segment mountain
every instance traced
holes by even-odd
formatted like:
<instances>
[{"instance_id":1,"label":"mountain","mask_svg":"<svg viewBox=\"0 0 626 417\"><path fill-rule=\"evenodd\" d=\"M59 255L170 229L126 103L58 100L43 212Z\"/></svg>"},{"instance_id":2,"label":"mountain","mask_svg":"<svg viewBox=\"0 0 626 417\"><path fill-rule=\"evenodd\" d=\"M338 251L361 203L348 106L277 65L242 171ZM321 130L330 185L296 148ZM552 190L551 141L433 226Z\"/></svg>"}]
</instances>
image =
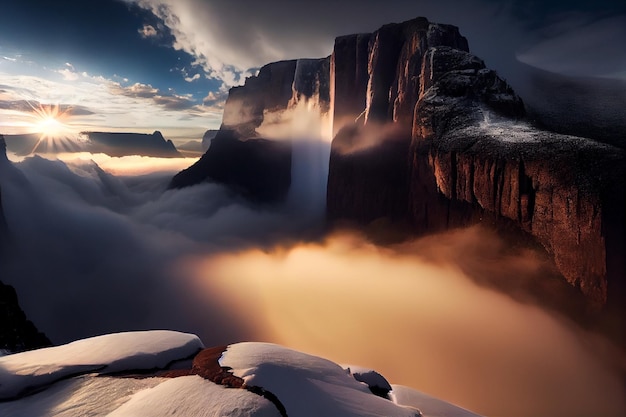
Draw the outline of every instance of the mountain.
<instances>
[{"instance_id":1,"label":"mountain","mask_svg":"<svg viewBox=\"0 0 626 417\"><path fill-rule=\"evenodd\" d=\"M350 221L365 225L382 220L407 226L412 233L420 234L480 223L512 234L514 242L539 247L551 257L564 279L586 297L592 310L623 309L626 293L626 265L623 255L626 251L625 150L607 143L541 130L527 117L525 105L509 85L469 51L468 43L455 26L431 23L423 17L382 27L373 33L337 37L332 55L326 59L286 61L265 65L256 77L249 78L243 86L230 89L221 128L206 154L194 166L178 174L170 184L176 188L210 180L243 188L246 194L276 198L286 194L290 182L282 176L287 174L288 148L273 149L267 141L259 142L259 131L272 113L289 109L302 96L316 102L322 114L328 110L334 122L327 191L327 218L330 223ZM247 152L245 157L233 146L220 146L220 142L245 142L260 152ZM273 169L284 174L262 175L272 168L265 162L281 160Z\"/></svg>"},{"instance_id":2,"label":"mountain","mask_svg":"<svg viewBox=\"0 0 626 417\"><path fill-rule=\"evenodd\" d=\"M12 352L27 350L52 345L46 336L38 331L32 322L27 319L24 313L19 305L17 295L14 288L4 284L0 280L0 350ZM5 266L4 261L9 254L11 241L2 203L2 193L0 188L0 274ZM0 134L0 164L5 164L9 162L6 156L6 145L3 137Z\"/></svg>"},{"instance_id":3,"label":"mountain","mask_svg":"<svg viewBox=\"0 0 626 417\"><path fill-rule=\"evenodd\" d=\"M97 132L83 132L88 138L90 143L87 146L87 151L93 153L104 153L115 157L119 157L129 155L136 155L156 157L181 157L171 140L166 140L158 130L151 134L125 133Z\"/></svg>"},{"instance_id":4,"label":"mountain","mask_svg":"<svg viewBox=\"0 0 626 417\"><path fill-rule=\"evenodd\" d=\"M368 72L367 89L362 82L351 94L365 99L339 108L340 116L364 114L362 119L340 129L332 144L328 189L328 216L331 221L346 219L366 224L382 217L408 222L416 234L481 223L489 224L500 229L515 229L519 240L530 238L546 250L568 283L581 291L596 309L621 308L625 295L626 268L622 254L626 248L625 153L622 149L587 139L557 134L536 128L526 121L524 104L511 88L479 59L468 52L467 44L455 28L418 19L397 25L388 25L371 35L368 47L368 58L332 75L337 86L354 79L354 73ZM363 35L337 39L333 56L335 62L351 61L360 54L357 42Z\"/></svg>"},{"instance_id":5,"label":"mountain","mask_svg":"<svg viewBox=\"0 0 626 417\"><path fill-rule=\"evenodd\" d=\"M171 188L180 188L206 181L218 182L231 186L254 201L268 203L284 200L291 184L291 140L274 141L263 138L259 128L272 124L271 115L276 115L296 106L302 101L313 99L327 111L329 102L329 58L283 61L269 64L261 68L257 76L248 78L243 86L231 88L225 105L223 119L220 129L210 141L210 147L198 162L175 176L170 183Z\"/></svg>"}]
</instances>

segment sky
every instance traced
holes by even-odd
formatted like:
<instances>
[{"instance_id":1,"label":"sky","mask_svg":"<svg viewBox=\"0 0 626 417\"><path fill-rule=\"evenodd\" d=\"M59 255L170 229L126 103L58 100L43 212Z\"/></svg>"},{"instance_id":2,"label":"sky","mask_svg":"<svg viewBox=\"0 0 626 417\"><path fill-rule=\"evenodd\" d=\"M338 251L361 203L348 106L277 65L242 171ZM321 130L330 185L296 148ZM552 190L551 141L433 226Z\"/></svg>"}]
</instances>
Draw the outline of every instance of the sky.
<instances>
[{"instance_id":1,"label":"sky","mask_svg":"<svg viewBox=\"0 0 626 417\"><path fill-rule=\"evenodd\" d=\"M229 88L240 84L266 63L284 59L328 56L331 52L335 36L359 32L371 32L386 23L402 21L424 15L432 21L457 25L469 40L471 50L515 86L520 63L568 75L626 79L626 61L623 45L626 40L626 4L619 0L584 1L460 0L423 1L415 0L362 0L301 2L233 0L22 0L0 0L0 133L11 134L36 132L45 116L53 114L74 131L90 130L146 132L161 130L168 139L200 139L204 130L219 128L223 105ZM33 107L44 115L33 116Z\"/></svg>"}]
</instances>

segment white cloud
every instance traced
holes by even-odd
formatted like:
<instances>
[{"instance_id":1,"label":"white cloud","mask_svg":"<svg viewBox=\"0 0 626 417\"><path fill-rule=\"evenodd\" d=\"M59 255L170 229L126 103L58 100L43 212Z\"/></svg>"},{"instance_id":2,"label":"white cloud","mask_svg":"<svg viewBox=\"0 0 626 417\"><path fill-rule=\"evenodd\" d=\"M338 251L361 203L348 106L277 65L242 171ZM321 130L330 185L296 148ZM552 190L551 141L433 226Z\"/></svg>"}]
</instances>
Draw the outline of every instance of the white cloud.
<instances>
[{"instance_id":1,"label":"white cloud","mask_svg":"<svg viewBox=\"0 0 626 417\"><path fill-rule=\"evenodd\" d=\"M69 81L75 81L79 79L81 74L78 73L75 69L73 65L69 63L65 63L65 67L56 71L62 75L64 80ZM82 73L83 76L87 76L87 75L86 71Z\"/></svg>"},{"instance_id":2,"label":"white cloud","mask_svg":"<svg viewBox=\"0 0 626 417\"><path fill-rule=\"evenodd\" d=\"M156 37L158 34L157 30L151 25L145 24L140 30L139 28L139 32L142 36L144 38Z\"/></svg>"},{"instance_id":3,"label":"white cloud","mask_svg":"<svg viewBox=\"0 0 626 417\"><path fill-rule=\"evenodd\" d=\"M190 82L190 83L196 80L200 79L200 77L201 77L199 73L196 73L196 74L190 77L186 77L184 78L186 82Z\"/></svg>"},{"instance_id":4,"label":"white cloud","mask_svg":"<svg viewBox=\"0 0 626 417\"><path fill-rule=\"evenodd\" d=\"M16 75L0 73L0 85L2 85L2 101L28 101L73 106L91 110L90 114L73 115L67 121L75 131L89 130L128 131L150 133L155 130L176 134L176 130L192 132L201 132L209 128L218 128L221 118L220 109L205 106L195 103L189 95L179 95L169 92L164 94L149 84L137 83L125 87L118 82L98 75L91 75L86 72L79 73L68 67L53 72L64 76L57 81L34 76ZM32 129L32 116L26 112L13 109L0 109L0 133L11 134L29 133ZM189 139L198 138L195 133Z\"/></svg>"},{"instance_id":5,"label":"white cloud","mask_svg":"<svg viewBox=\"0 0 626 417\"><path fill-rule=\"evenodd\" d=\"M327 0L306 3L286 4L281 0L267 0L262 2L250 0L213 0L209 2L201 0L124 0L152 12L155 16L161 19L174 37L173 48L186 52L195 58L195 64L201 67L208 77L220 80L227 86L239 85L259 67L270 62L286 59L324 57L331 53L335 37L352 33L370 32L389 22L400 22L419 16L426 16L432 21L459 25L466 36L476 37L481 40L487 38L489 47L484 50L495 60L504 53L512 55L511 43L505 44L498 39L519 40L518 26L511 24L510 10L484 0L470 0L463 2L456 0L441 0L436 3L414 0L391 0L384 2L369 0L339 2ZM494 33L508 35L494 38Z\"/></svg>"},{"instance_id":6,"label":"white cloud","mask_svg":"<svg viewBox=\"0 0 626 417\"><path fill-rule=\"evenodd\" d=\"M522 62L548 71L575 76L589 76L619 78L626 79L624 72L626 65L626 55L624 51L623 43L613 41L617 39L626 39L626 15L618 16L612 16L596 21L590 21L578 15L573 15L556 22L552 28L553 35L536 43L522 53L517 54L517 58Z\"/></svg>"}]
</instances>

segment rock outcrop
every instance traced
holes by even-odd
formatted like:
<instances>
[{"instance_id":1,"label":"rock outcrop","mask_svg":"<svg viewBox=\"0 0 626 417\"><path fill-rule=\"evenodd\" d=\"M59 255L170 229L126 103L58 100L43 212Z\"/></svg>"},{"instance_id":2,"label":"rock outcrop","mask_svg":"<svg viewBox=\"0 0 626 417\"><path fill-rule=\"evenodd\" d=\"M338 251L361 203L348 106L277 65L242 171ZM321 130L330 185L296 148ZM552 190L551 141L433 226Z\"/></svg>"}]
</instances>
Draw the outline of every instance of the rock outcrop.
<instances>
[{"instance_id":1,"label":"rock outcrop","mask_svg":"<svg viewBox=\"0 0 626 417\"><path fill-rule=\"evenodd\" d=\"M52 345L46 336L38 331L32 322L27 319L24 313L19 305L17 295L14 288L4 284L0 280L0 350L5 350L11 352L15 352L37 348ZM0 188L0 277L4 266L5 260L8 255L10 240L9 230L5 216L2 203L2 194ZM6 145L3 137L0 135L0 164L9 163L6 154Z\"/></svg>"},{"instance_id":2,"label":"rock outcrop","mask_svg":"<svg viewBox=\"0 0 626 417\"><path fill-rule=\"evenodd\" d=\"M290 185L291 163L291 147L289 143L269 140L259 138L244 141L238 140L236 132L223 130L218 137L214 138L208 151L193 165L177 174L170 183L170 188L181 188L197 184L205 181L214 182L226 185L254 202L261 203L279 201L285 197Z\"/></svg>"},{"instance_id":3,"label":"rock outcrop","mask_svg":"<svg viewBox=\"0 0 626 417\"><path fill-rule=\"evenodd\" d=\"M542 131L524 121L524 105L512 89L479 59L468 52L467 42L454 27L434 24L421 18L398 25L387 25L372 34L338 38L332 58L331 95L335 101L335 138L332 145L328 189L327 211L330 222L344 219L366 223L382 218L409 223L416 234L484 222L499 228L516 229L520 238L535 240L548 252L567 281L582 292L597 309L622 305L625 295L626 204L624 200L626 157L623 150L589 140ZM337 97L349 91L350 100ZM339 129L336 123L353 120ZM368 57L364 57L366 38ZM346 87L347 78L354 81Z\"/></svg>"},{"instance_id":4,"label":"rock outcrop","mask_svg":"<svg viewBox=\"0 0 626 417\"><path fill-rule=\"evenodd\" d=\"M231 88L225 106L222 124L220 129L210 142L210 147L197 163L176 175L170 183L170 188L181 188L207 181L228 185L252 201L260 203L272 203L286 199L291 182L291 142L287 140L275 140L263 138L259 130L262 126L270 125L283 112L298 105L303 101L309 101L323 111L328 111L329 103L329 58L321 59L306 59L276 62L262 67L257 76L249 77L243 86Z\"/></svg>"}]
</instances>

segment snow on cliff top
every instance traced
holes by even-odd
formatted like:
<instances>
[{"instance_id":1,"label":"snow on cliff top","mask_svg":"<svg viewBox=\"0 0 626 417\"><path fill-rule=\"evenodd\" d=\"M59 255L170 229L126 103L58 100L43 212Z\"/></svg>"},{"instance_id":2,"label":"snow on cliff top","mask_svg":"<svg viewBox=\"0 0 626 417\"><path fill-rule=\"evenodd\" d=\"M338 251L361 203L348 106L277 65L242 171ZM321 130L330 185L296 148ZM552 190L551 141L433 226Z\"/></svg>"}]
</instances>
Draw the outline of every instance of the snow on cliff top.
<instances>
[{"instance_id":1,"label":"snow on cliff top","mask_svg":"<svg viewBox=\"0 0 626 417\"><path fill-rule=\"evenodd\" d=\"M420 416L420 409L425 417L477 417L472 413L405 387L390 386L383 376L372 370L352 366L349 370L325 359L267 343L242 343L230 345L219 360L221 366L231 368L234 375L244 379L247 389L227 388L196 375L181 372L179 377L168 378L151 376L137 378L106 375L111 373L162 368L174 361L188 358L204 347L196 335L167 331L148 331L113 334L76 341L66 345L0 357L0 416L27 417L149 416L153 417L178 416L264 417L353 416ZM379 397L370 392L368 384L392 389L388 399ZM285 410L281 415L280 404Z\"/></svg>"},{"instance_id":2,"label":"snow on cliff top","mask_svg":"<svg viewBox=\"0 0 626 417\"><path fill-rule=\"evenodd\" d=\"M233 374L244 379L246 385L261 387L277 396L285 408L289 416L314 417L335 415L344 417L389 416L402 416L413 417L422 415L417 409L398 405L390 401L372 394L366 384L359 382L340 366L324 359L275 345L262 343L241 343L229 346L220 361L220 366L232 368Z\"/></svg>"},{"instance_id":3,"label":"snow on cliff top","mask_svg":"<svg viewBox=\"0 0 626 417\"><path fill-rule=\"evenodd\" d=\"M69 376L91 372L111 373L129 370L144 370L164 367L171 362L187 358L203 348L202 341L195 335L162 330L158 331L130 332L105 335L76 341L65 345L31 351L0 357L0 400L9 399L21 394L25 391L35 389Z\"/></svg>"}]
</instances>

